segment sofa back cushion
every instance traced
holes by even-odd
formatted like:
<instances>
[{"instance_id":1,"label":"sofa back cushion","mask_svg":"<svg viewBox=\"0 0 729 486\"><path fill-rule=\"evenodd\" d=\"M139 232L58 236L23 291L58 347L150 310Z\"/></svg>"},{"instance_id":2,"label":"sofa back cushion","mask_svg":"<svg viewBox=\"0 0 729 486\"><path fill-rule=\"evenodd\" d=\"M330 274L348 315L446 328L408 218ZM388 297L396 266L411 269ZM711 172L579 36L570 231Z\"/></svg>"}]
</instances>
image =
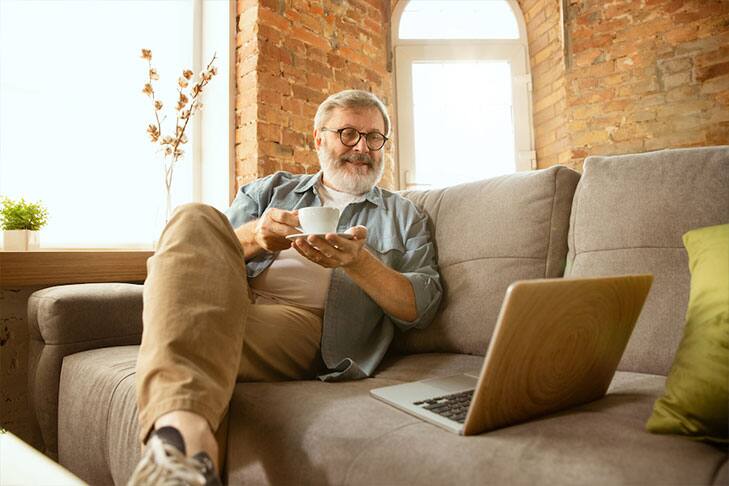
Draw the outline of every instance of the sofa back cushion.
<instances>
[{"instance_id":1,"label":"sofa back cushion","mask_svg":"<svg viewBox=\"0 0 729 486\"><path fill-rule=\"evenodd\" d=\"M555 166L548 169L513 174L436 190L404 192L405 196L413 201L430 216L444 291L444 296L438 314L429 327L397 335L393 350L405 353L432 352L451 352L485 354L507 287L516 280L562 276L567 252L567 238L570 206L579 177L577 172L562 166Z\"/></svg>"},{"instance_id":2,"label":"sofa back cushion","mask_svg":"<svg viewBox=\"0 0 729 486\"><path fill-rule=\"evenodd\" d=\"M653 273L653 285L618 369L667 375L682 335L689 293L690 275L682 235L691 229L729 222L729 146L717 147L666 150L644 154L603 157L589 157L585 162L572 207L566 277L643 273Z\"/></svg>"}]
</instances>

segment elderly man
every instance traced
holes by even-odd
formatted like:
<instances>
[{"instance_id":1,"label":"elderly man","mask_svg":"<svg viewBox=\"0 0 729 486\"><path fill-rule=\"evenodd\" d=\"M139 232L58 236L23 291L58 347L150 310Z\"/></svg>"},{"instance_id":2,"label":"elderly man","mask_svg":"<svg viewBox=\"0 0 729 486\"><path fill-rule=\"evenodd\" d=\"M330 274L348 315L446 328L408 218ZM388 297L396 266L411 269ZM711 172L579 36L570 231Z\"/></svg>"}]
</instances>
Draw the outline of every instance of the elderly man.
<instances>
[{"instance_id":1,"label":"elderly man","mask_svg":"<svg viewBox=\"0 0 729 486\"><path fill-rule=\"evenodd\" d=\"M210 206L191 204L178 208L162 235L156 253L149 261L144 291L144 329L137 367L137 386L141 440L148 443L129 484L156 484L166 477L187 483L216 484L219 447L214 435L224 418L236 381L274 381L317 378L326 381L360 379L371 375L384 356L396 330L427 327L436 312L442 292L426 216L405 198L377 187L384 171L383 150L391 124L384 104L371 93L349 89L331 96L319 106L314 122L314 141L322 170L316 175L301 175L279 172L242 187L225 216ZM341 210L337 231L349 233L347 239L335 233L291 239L285 237L299 233L298 209L313 206L331 206Z\"/></svg>"}]
</instances>

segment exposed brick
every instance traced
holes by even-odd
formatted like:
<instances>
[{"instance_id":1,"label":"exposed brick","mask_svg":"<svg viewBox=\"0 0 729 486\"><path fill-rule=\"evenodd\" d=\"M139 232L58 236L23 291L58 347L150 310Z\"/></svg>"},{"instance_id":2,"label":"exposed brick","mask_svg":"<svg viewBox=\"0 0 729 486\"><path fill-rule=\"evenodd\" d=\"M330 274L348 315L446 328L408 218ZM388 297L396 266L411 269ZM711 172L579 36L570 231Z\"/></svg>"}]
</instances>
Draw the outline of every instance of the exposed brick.
<instances>
[{"instance_id":1,"label":"exposed brick","mask_svg":"<svg viewBox=\"0 0 729 486\"><path fill-rule=\"evenodd\" d=\"M291 115L289 118L290 122L289 126L295 130L303 133L308 131L312 129L313 123L313 119L308 117L302 116Z\"/></svg>"},{"instance_id":2,"label":"exposed brick","mask_svg":"<svg viewBox=\"0 0 729 486\"><path fill-rule=\"evenodd\" d=\"M723 92L729 92L729 76L725 75L720 77L714 78L707 80L700 85L700 91L701 95L710 95L717 94Z\"/></svg>"},{"instance_id":3,"label":"exposed brick","mask_svg":"<svg viewBox=\"0 0 729 486\"><path fill-rule=\"evenodd\" d=\"M720 145L729 144L729 121L723 122L717 122L707 127L706 138L707 144L712 145Z\"/></svg>"},{"instance_id":4,"label":"exposed brick","mask_svg":"<svg viewBox=\"0 0 729 486\"><path fill-rule=\"evenodd\" d=\"M282 109L287 112L296 115L300 116L304 114L303 111L304 102L303 101L290 96L282 97Z\"/></svg>"},{"instance_id":5,"label":"exposed brick","mask_svg":"<svg viewBox=\"0 0 729 486\"><path fill-rule=\"evenodd\" d=\"M262 8L263 7L268 8L269 10L280 13L279 10L280 5L279 0L258 0L258 2Z\"/></svg>"},{"instance_id":6,"label":"exposed brick","mask_svg":"<svg viewBox=\"0 0 729 486\"><path fill-rule=\"evenodd\" d=\"M299 40L304 43L312 45L324 50L330 49L330 46L328 42L305 28L294 26L292 29L291 35L293 39Z\"/></svg>"},{"instance_id":7,"label":"exposed brick","mask_svg":"<svg viewBox=\"0 0 729 486\"><path fill-rule=\"evenodd\" d=\"M711 50L707 52L696 55L693 59L695 65L699 67L703 67L709 65L715 64L722 61L729 61L729 45L726 45L714 50Z\"/></svg>"},{"instance_id":8,"label":"exposed brick","mask_svg":"<svg viewBox=\"0 0 729 486\"><path fill-rule=\"evenodd\" d=\"M319 103L330 93L340 89L359 87L377 92L386 102L390 98L391 74L385 71L387 33L382 17L380 0L337 2L324 2L317 0L298 2L274 0L237 0L239 15L236 56L237 81L236 118L236 180L241 183L281 169L308 173L318 171L318 161L310 139L314 115ZM392 155L386 152L387 165L382 185L392 188L395 180ZM389 144L387 150L392 152L394 144Z\"/></svg>"},{"instance_id":9,"label":"exposed brick","mask_svg":"<svg viewBox=\"0 0 729 486\"><path fill-rule=\"evenodd\" d=\"M281 126L274 124L259 122L257 126L258 126L258 137L262 140L273 142L282 142L282 130Z\"/></svg>"},{"instance_id":10,"label":"exposed brick","mask_svg":"<svg viewBox=\"0 0 729 486\"><path fill-rule=\"evenodd\" d=\"M257 24L258 32L258 36L259 40L266 40L276 45L280 45L284 38L280 30L274 28L269 25L262 23Z\"/></svg>"},{"instance_id":11,"label":"exposed brick","mask_svg":"<svg viewBox=\"0 0 729 486\"><path fill-rule=\"evenodd\" d=\"M277 13L267 8L259 8L258 10L259 22L263 24L271 26L283 32L287 32L290 30L291 26L290 22L285 18Z\"/></svg>"},{"instance_id":12,"label":"exposed brick","mask_svg":"<svg viewBox=\"0 0 729 486\"><path fill-rule=\"evenodd\" d=\"M291 83L305 83L306 79L307 73L304 69L300 69L290 65L282 65L282 71L283 77Z\"/></svg>"},{"instance_id":13,"label":"exposed brick","mask_svg":"<svg viewBox=\"0 0 729 486\"><path fill-rule=\"evenodd\" d=\"M263 106L259 106L258 113L258 120L280 125L286 127L289 120L290 115L277 107L273 107L265 105L261 105Z\"/></svg>"},{"instance_id":14,"label":"exposed brick","mask_svg":"<svg viewBox=\"0 0 729 486\"><path fill-rule=\"evenodd\" d=\"M258 0L238 0L237 5L237 16L239 16L245 11L250 8L257 8L258 4L259 4Z\"/></svg>"},{"instance_id":15,"label":"exposed brick","mask_svg":"<svg viewBox=\"0 0 729 486\"><path fill-rule=\"evenodd\" d=\"M275 60L282 63L289 64L293 63L292 57L290 51L285 48L277 46L270 42L267 41L259 43L260 55L269 60Z\"/></svg>"},{"instance_id":16,"label":"exposed brick","mask_svg":"<svg viewBox=\"0 0 729 486\"><path fill-rule=\"evenodd\" d=\"M712 65L702 68L698 68L696 71L696 79L699 81L705 81L722 75L729 74L729 61Z\"/></svg>"},{"instance_id":17,"label":"exposed brick","mask_svg":"<svg viewBox=\"0 0 729 486\"><path fill-rule=\"evenodd\" d=\"M689 85L683 85L673 89L666 92L666 102L670 103L675 101L682 100L697 98L700 92L700 88L698 84L693 84Z\"/></svg>"},{"instance_id":18,"label":"exposed brick","mask_svg":"<svg viewBox=\"0 0 729 486\"><path fill-rule=\"evenodd\" d=\"M642 110L634 111L627 114L625 117L627 122L641 122L652 121L656 120L657 114L655 109L644 109Z\"/></svg>"},{"instance_id":19,"label":"exposed brick","mask_svg":"<svg viewBox=\"0 0 729 486\"><path fill-rule=\"evenodd\" d=\"M673 44L696 40L698 37L698 27L694 25L689 25L687 26L677 27L668 31L668 32L664 34L664 39Z\"/></svg>"},{"instance_id":20,"label":"exposed brick","mask_svg":"<svg viewBox=\"0 0 729 486\"><path fill-rule=\"evenodd\" d=\"M575 134L572 139L574 145L579 146L590 145L602 142L609 141L609 133L605 130L594 130L592 131L584 132Z\"/></svg>"},{"instance_id":21,"label":"exposed brick","mask_svg":"<svg viewBox=\"0 0 729 486\"><path fill-rule=\"evenodd\" d=\"M325 78L321 76L311 74L307 76L307 83L308 87L325 92L329 86L329 81Z\"/></svg>"},{"instance_id":22,"label":"exposed brick","mask_svg":"<svg viewBox=\"0 0 729 486\"><path fill-rule=\"evenodd\" d=\"M346 63L347 62L345 58L338 55L334 53L330 52L331 53L327 53L327 64L333 68L341 68L345 67Z\"/></svg>"},{"instance_id":23,"label":"exposed brick","mask_svg":"<svg viewBox=\"0 0 729 486\"><path fill-rule=\"evenodd\" d=\"M281 162L281 169L289 172L302 174L306 173L306 171L302 164L293 162Z\"/></svg>"},{"instance_id":24,"label":"exposed brick","mask_svg":"<svg viewBox=\"0 0 729 486\"><path fill-rule=\"evenodd\" d=\"M268 156L263 156L258 158L258 170L255 176L256 178L259 177L259 173L262 174L271 174L277 171L282 170L281 165L279 161Z\"/></svg>"},{"instance_id":25,"label":"exposed brick","mask_svg":"<svg viewBox=\"0 0 729 486\"><path fill-rule=\"evenodd\" d=\"M300 14L297 10L290 8L288 9L287 9L283 12L283 16L290 21L291 21L292 24L297 25L301 23L301 16Z\"/></svg>"},{"instance_id":26,"label":"exposed brick","mask_svg":"<svg viewBox=\"0 0 729 486\"><path fill-rule=\"evenodd\" d=\"M282 143L285 145L295 147L300 147L305 145L305 137L303 133L286 128L282 128Z\"/></svg>"},{"instance_id":27,"label":"exposed brick","mask_svg":"<svg viewBox=\"0 0 729 486\"><path fill-rule=\"evenodd\" d=\"M692 58L688 57L680 57L682 58L666 59L658 61L657 65L658 69L666 73L672 74L673 73L690 70L693 66L693 62Z\"/></svg>"},{"instance_id":28,"label":"exposed brick","mask_svg":"<svg viewBox=\"0 0 729 486\"><path fill-rule=\"evenodd\" d=\"M258 146L260 154L266 155L278 158L293 158L293 147L276 142L272 142L263 140L259 142Z\"/></svg>"},{"instance_id":29,"label":"exposed brick","mask_svg":"<svg viewBox=\"0 0 729 486\"><path fill-rule=\"evenodd\" d=\"M246 9L239 14L238 21L237 25L240 32L250 32L250 28L255 25L258 14L258 9L253 7Z\"/></svg>"},{"instance_id":30,"label":"exposed brick","mask_svg":"<svg viewBox=\"0 0 729 486\"><path fill-rule=\"evenodd\" d=\"M657 150L670 147L677 147L698 146L705 145L706 141L706 133L702 130L698 129L690 132L676 132L674 134L645 139L645 149L649 151L653 150Z\"/></svg>"},{"instance_id":31,"label":"exposed brick","mask_svg":"<svg viewBox=\"0 0 729 486\"><path fill-rule=\"evenodd\" d=\"M698 99L690 100L682 100L677 102L664 104L657 107L657 114L658 118L663 120L677 116L683 116L694 113L699 113L711 107L713 104L710 100Z\"/></svg>"},{"instance_id":32,"label":"exposed brick","mask_svg":"<svg viewBox=\"0 0 729 486\"><path fill-rule=\"evenodd\" d=\"M624 153L666 147L729 142L729 3L721 0L609 0L569 0L566 11L568 52L561 43L560 0L518 0L526 22L533 81L533 109L534 131L539 167L560 163L579 169L585 156L602 153ZM237 38L236 165L238 182L283 168L308 173L318 170L318 161L311 142L312 119L318 104L329 92L352 87L372 90L387 100L392 98L392 73L386 72L386 35L380 0L319 1L299 2L237 0L239 17ZM395 181L392 163L395 143L388 143L386 181Z\"/></svg>"},{"instance_id":33,"label":"exposed brick","mask_svg":"<svg viewBox=\"0 0 729 486\"><path fill-rule=\"evenodd\" d=\"M350 48L346 47L339 48L339 54L343 57L347 59L351 62L357 63L363 66L367 66L368 67L373 66L370 60L363 54Z\"/></svg>"},{"instance_id":34,"label":"exposed brick","mask_svg":"<svg viewBox=\"0 0 729 486\"><path fill-rule=\"evenodd\" d=\"M303 101L323 101L324 97L321 93L308 87L299 85L292 85L292 91L294 97Z\"/></svg>"},{"instance_id":35,"label":"exposed brick","mask_svg":"<svg viewBox=\"0 0 729 486\"><path fill-rule=\"evenodd\" d=\"M276 107L280 107L281 105L282 96L281 93L275 90L261 87L258 92L258 101L262 103Z\"/></svg>"}]
</instances>

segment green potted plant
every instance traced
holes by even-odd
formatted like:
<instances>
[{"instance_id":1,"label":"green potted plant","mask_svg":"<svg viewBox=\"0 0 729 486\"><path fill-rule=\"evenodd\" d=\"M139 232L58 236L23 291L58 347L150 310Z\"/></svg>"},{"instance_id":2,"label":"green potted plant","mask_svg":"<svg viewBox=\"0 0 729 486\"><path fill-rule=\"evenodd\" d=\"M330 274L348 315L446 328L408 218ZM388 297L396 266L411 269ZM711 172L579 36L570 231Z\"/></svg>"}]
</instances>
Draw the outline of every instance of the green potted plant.
<instances>
[{"instance_id":1,"label":"green potted plant","mask_svg":"<svg viewBox=\"0 0 729 486\"><path fill-rule=\"evenodd\" d=\"M23 198L16 200L4 197L0 205L0 224L3 230L3 246L6 251L24 251L39 248L39 240L38 231L47 223L48 211L39 203L26 202Z\"/></svg>"}]
</instances>

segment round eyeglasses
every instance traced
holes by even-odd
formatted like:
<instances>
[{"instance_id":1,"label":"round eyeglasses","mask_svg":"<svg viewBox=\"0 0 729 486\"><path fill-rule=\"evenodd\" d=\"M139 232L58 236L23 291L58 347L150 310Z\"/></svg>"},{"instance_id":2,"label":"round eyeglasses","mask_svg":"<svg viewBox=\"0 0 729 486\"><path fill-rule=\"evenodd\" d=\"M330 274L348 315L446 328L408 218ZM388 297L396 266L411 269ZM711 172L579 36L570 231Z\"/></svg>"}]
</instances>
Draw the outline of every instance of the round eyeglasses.
<instances>
[{"instance_id":1,"label":"round eyeglasses","mask_svg":"<svg viewBox=\"0 0 729 486\"><path fill-rule=\"evenodd\" d=\"M366 133L364 132L360 132L354 128L350 127L343 128L336 130L323 127L320 130L338 133L342 144L348 147L353 147L357 145L362 137L364 136L367 147L372 151L380 150L388 140L386 136L376 131Z\"/></svg>"}]
</instances>

